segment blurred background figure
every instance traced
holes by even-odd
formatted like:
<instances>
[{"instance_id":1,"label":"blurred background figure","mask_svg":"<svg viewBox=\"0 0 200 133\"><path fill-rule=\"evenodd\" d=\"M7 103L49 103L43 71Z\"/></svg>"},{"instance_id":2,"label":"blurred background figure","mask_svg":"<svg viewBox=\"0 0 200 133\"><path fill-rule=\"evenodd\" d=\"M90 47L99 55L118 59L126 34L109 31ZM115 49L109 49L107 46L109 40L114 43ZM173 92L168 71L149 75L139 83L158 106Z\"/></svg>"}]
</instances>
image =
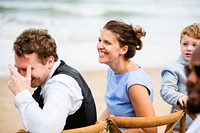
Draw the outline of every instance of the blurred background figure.
<instances>
[{"instance_id":1,"label":"blurred background figure","mask_svg":"<svg viewBox=\"0 0 200 133\"><path fill-rule=\"evenodd\" d=\"M187 103L189 112L196 114L198 114L200 113L200 45L199 48L198 46L194 52L193 52L191 60L188 65L187 68L187 79L186 84L188 91L188 96L189 98ZM198 116L191 125L187 131L187 133L198 133L200 130L200 124L199 126L200 120L200 116L198 115Z\"/></svg>"}]
</instances>

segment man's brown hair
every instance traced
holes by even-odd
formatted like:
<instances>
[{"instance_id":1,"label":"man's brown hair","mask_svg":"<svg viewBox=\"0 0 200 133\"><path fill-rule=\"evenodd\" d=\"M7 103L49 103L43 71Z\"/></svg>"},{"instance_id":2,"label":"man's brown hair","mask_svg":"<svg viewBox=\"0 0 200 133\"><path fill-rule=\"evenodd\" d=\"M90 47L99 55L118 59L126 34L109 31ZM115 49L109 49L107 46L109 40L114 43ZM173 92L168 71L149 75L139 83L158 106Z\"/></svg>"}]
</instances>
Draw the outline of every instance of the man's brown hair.
<instances>
[{"instance_id":1,"label":"man's brown hair","mask_svg":"<svg viewBox=\"0 0 200 133\"><path fill-rule=\"evenodd\" d=\"M46 64L48 57L52 56L54 57L54 61L56 61L58 60L58 56L56 50L57 47L54 39L49 35L47 30L43 29L36 29L32 28L24 31L19 35L14 43L13 47L16 55L21 57L25 57L26 54L30 54L35 53L38 57L40 60L42 64Z\"/></svg>"}]
</instances>

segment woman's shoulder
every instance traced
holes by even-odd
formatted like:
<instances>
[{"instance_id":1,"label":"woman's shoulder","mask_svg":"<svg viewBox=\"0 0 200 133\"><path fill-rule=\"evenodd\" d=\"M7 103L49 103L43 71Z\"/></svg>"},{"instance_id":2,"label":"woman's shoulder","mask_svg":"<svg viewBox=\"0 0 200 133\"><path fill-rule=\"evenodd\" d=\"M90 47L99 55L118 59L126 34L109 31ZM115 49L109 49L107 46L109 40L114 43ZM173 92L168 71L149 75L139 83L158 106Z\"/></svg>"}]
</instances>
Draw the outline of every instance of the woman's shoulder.
<instances>
[{"instance_id":1,"label":"woman's shoulder","mask_svg":"<svg viewBox=\"0 0 200 133\"><path fill-rule=\"evenodd\" d=\"M130 80L141 81L139 82L146 81L150 80L148 77L147 73L143 70L145 69L140 68L134 71L131 71L127 73L127 78L129 78Z\"/></svg>"}]
</instances>

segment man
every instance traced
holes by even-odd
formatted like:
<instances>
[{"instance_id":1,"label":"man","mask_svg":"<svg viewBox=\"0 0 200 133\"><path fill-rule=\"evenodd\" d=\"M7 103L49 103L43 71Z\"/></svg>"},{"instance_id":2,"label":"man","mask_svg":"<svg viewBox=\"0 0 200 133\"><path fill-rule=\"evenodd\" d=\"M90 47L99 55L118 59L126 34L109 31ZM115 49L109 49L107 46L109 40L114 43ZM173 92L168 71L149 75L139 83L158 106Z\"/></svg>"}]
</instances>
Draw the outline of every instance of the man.
<instances>
[{"instance_id":1,"label":"man","mask_svg":"<svg viewBox=\"0 0 200 133\"><path fill-rule=\"evenodd\" d=\"M48 34L47 30L39 29L28 29L23 32L19 35L14 43L14 52L15 66L9 65L10 74L10 78L8 82L8 86L9 88L15 96L14 100L15 106L19 109L22 119L24 126L29 132L34 133L60 133L64 129L68 129L77 128L90 125L96 123L96 109L93 97L89 88L85 81L80 74L80 73L73 68L69 66L63 61L58 59L55 40ZM28 89L37 87L32 97Z\"/></svg>"},{"instance_id":2,"label":"man","mask_svg":"<svg viewBox=\"0 0 200 133\"><path fill-rule=\"evenodd\" d=\"M193 53L190 61L189 62L187 69L187 73L188 77L186 83L186 84L188 91L188 96L187 107L189 111L190 112L196 114L200 113L200 46L198 46ZM200 115L198 115L198 116L191 125L187 131L187 133L196 133L200 132L200 124L199 126L200 120Z\"/></svg>"}]
</instances>

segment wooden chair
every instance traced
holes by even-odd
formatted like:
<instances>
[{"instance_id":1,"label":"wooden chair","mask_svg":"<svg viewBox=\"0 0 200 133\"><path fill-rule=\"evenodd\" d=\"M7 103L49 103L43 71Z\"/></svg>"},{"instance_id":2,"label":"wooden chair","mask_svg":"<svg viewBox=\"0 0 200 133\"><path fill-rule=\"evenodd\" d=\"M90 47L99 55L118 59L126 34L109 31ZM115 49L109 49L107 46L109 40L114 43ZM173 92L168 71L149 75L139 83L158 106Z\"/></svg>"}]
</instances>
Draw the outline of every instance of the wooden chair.
<instances>
[{"instance_id":1,"label":"wooden chair","mask_svg":"<svg viewBox=\"0 0 200 133\"><path fill-rule=\"evenodd\" d=\"M147 117L136 117L132 118L128 117L118 117L112 116L107 120L109 125L110 125L110 133L123 133L118 129L121 128L139 128L156 127L166 125L165 133L171 133L171 132L179 121L180 121L181 125L180 126L180 133L184 133L185 132L186 118L186 110L182 110L184 109L180 110L176 110L171 114L161 116ZM187 112L192 119L194 120L196 117L196 116Z\"/></svg>"},{"instance_id":2,"label":"wooden chair","mask_svg":"<svg viewBox=\"0 0 200 133\"><path fill-rule=\"evenodd\" d=\"M103 132L107 125L107 122L105 121L101 121L103 122L99 122L93 125L88 126L80 128L72 129L68 130L64 130L60 133L99 133ZM17 132L15 133L30 133L26 131L27 130L21 129Z\"/></svg>"},{"instance_id":3,"label":"wooden chair","mask_svg":"<svg viewBox=\"0 0 200 133\"><path fill-rule=\"evenodd\" d=\"M61 133L99 133L103 132L107 125L107 122L105 121L101 121L103 122L99 122L93 125L80 128L73 129L67 130L63 130L63 132Z\"/></svg>"},{"instance_id":4,"label":"wooden chair","mask_svg":"<svg viewBox=\"0 0 200 133\"><path fill-rule=\"evenodd\" d=\"M136 117L132 118L128 117L120 117L110 116L106 121L102 121L97 123L93 125L80 128L73 129L67 130L63 130L62 133L99 133L103 132L106 127L109 127L109 133L122 133L120 130L120 128L141 128L156 127L166 125L165 133L170 133L174 128L179 121L180 121L180 133L185 133L186 117L186 112L193 120L197 117L195 115L191 114L184 109L180 110L176 110L171 114L159 116L149 117ZM28 133L28 132L22 129L15 133Z\"/></svg>"}]
</instances>

